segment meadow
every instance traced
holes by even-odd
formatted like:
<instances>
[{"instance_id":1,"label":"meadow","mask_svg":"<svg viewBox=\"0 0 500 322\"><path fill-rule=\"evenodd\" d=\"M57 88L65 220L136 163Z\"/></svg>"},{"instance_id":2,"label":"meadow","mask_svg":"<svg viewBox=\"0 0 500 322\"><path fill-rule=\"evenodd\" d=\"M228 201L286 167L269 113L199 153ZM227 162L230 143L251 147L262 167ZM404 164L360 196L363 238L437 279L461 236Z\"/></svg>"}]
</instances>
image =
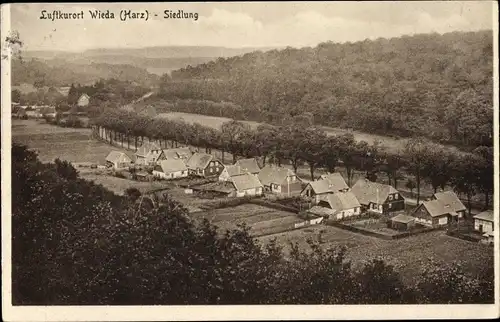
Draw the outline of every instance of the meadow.
<instances>
[{"instance_id":1,"label":"meadow","mask_svg":"<svg viewBox=\"0 0 500 322\"><path fill-rule=\"evenodd\" d=\"M365 262L372 259L379 258L396 267L402 274L403 279L411 284L418 281L417 277L433 262L442 265L449 264L455 261L462 265L466 272L472 276L481 275L493 267L493 248L477 243L470 242L448 236L445 231L434 231L420 234L397 240L383 240L378 238L363 235L332 226L320 225L268 236L258 237L259 244L265 245L274 238L283 247L286 255L290 250L290 243L297 243L301 249L308 250L307 238L319 242L324 249L344 245L347 249L347 258L355 267L359 267Z\"/></svg>"}]
</instances>

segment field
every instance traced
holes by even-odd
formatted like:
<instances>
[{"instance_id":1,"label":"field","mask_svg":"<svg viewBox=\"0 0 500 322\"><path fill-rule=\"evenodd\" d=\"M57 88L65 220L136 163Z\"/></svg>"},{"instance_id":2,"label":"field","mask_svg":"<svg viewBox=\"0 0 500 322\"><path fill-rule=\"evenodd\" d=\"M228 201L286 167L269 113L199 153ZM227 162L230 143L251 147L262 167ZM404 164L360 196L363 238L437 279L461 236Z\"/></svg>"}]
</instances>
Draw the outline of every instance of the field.
<instances>
[{"instance_id":1,"label":"field","mask_svg":"<svg viewBox=\"0 0 500 322\"><path fill-rule=\"evenodd\" d=\"M368 133L356 131L349 131L344 129L322 126L323 130L329 135L339 135L347 133L352 133L357 141L364 141L372 145L375 141L379 141L386 151L395 153L404 150L406 139ZM189 123L199 123L216 129L220 129L221 125L231 119L226 117L208 116L199 114L178 112L170 112L166 113L161 113L156 116L159 117L175 120L173 119L182 119ZM254 129L261 123L252 121L240 121L249 125ZM446 148L455 151L459 151L456 147L450 146L446 146Z\"/></svg>"},{"instance_id":2,"label":"field","mask_svg":"<svg viewBox=\"0 0 500 322\"><path fill-rule=\"evenodd\" d=\"M250 229L250 234L254 236L258 236L277 232L287 230L295 224L303 221L298 218L296 214L284 211L272 209L258 205L250 204L244 204L239 206L214 210L206 212L194 213L189 216L196 221L200 221L204 219L208 219L213 224L219 228L219 232L223 233L227 229L236 229L238 224L246 224Z\"/></svg>"},{"instance_id":3,"label":"field","mask_svg":"<svg viewBox=\"0 0 500 322\"><path fill-rule=\"evenodd\" d=\"M112 150L120 150L126 152L130 155L126 150L110 146L102 142L92 139L90 129L63 128L43 123L40 123L44 121L28 120L12 120L12 141L17 143L24 144L37 151L42 162L53 162L56 157L71 162L89 162L103 164L108 153Z\"/></svg>"},{"instance_id":4,"label":"field","mask_svg":"<svg viewBox=\"0 0 500 322\"><path fill-rule=\"evenodd\" d=\"M448 264L454 261L459 261L470 275L482 274L486 270L493 267L493 249L478 243L474 243L447 236L444 231L436 231L420 234L397 240L383 240L378 238L367 236L330 226L320 225L313 227L257 238L262 245L275 238L279 244L283 246L286 254L290 251L290 243L298 243L301 249L308 249L307 238L321 242L321 247L326 248L341 246L347 247L347 258L356 268L365 261L376 258L381 258L393 265L401 272L404 280L414 284L416 275L420 274L424 268L434 261L439 264Z\"/></svg>"}]
</instances>

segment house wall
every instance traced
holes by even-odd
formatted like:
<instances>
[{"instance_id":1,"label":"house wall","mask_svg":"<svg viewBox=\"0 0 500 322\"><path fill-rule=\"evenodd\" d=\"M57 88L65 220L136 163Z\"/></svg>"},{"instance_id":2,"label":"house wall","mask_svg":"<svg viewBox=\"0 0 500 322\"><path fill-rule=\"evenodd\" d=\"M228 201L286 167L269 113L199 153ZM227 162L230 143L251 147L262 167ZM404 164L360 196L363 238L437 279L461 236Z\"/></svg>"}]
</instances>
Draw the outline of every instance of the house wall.
<instances>
[{"instance_id":1,"label":"house wall","mask_svg":"<svg viewBox=\"0 0 500 322\"><path fill-rule=\"evenodd\" d=\"M229 174L226 168L224 168L224 169L219 176L219 181L224 182L229 180L230 178Z\"/></svg>"},{"instance_id":2,"label":"house wall","mask_svg":"<svg viewBox=\"0 0 500 322\"><path fill-rule=\"evenodd\" d=\"M480 231L480 228L482 228L482 233L483 232L490 232L494 231L494 227L492 222L480 219L474 219L474 229L478 231ZM482 227L480 226L482 225Z\"/></svg>"},{"instance_id":3,"label":"house wall","mask_svg":"<svg viewBox=\"0 0 500 322\"><path fill-rule=\"evenodd\" d=\"M205 177L219 176L225 168L223 164L217 160L213 161L210 161L210 162L207 167L203 170L202 175Z\"/></svg>"},{"instance_id":4,"label":"house wall","mask_svg":"<svg viewBox=\"0 0 500 322\"><path fill-rule=\"evenodd\" d=\"M360 215L361 211L360 207L356 207L356 208L347 209L342 211L339 211L332 215L330 215L330 219L333 219L340 220L344 218L347 218Z\"/></svg>"},{"instance_id":5,"label":"house wall","mask_svg":"<svg viewBox=\"0 0 500 322\"><path fill-rule=\"evenodd\" d=\"M405 208L405 201L403 195L402 197L399 193L395 193L393 194L389 194L388 198L385 201L383 205L383 213L387 213L404 210Z\"/></svg>"},{"instance_id":6,"label":"house wall","mask_svg":"<svg viewBox=\"0 0 500 322\"><path fill-rule=\"evenodd\" d=\"M412 215L414 218L415 216L415 222L429 227L433 227L433 219L427 211L421 204L420 206L416 208Z\"/></svg>"},{"instance_id":7,"label":"house wall","mask_svg":"<svg viewBox=\"0 0 500 322\"><path fill-rule=\"evenodd\" d=\"M278 185L279 188L277 192L285 195L289 193L292 194L297 194L301 192L302 188L302 186L300 182L296 181L295 182L288 184L285 183L285 184Z\"/></svg>"},{"instance_id":8,"label":"house wall","mask_svg":"<svg viewBox=\"0 0 500 322\"><path fill-rule=\"evenodd\" d=\"M167 180L170 179L186 177L188 176L188 172L187 170L171 172L167 173L161 172L162 171L153 170L153 175L156 177Z\"/></svg>"}]
</instances>

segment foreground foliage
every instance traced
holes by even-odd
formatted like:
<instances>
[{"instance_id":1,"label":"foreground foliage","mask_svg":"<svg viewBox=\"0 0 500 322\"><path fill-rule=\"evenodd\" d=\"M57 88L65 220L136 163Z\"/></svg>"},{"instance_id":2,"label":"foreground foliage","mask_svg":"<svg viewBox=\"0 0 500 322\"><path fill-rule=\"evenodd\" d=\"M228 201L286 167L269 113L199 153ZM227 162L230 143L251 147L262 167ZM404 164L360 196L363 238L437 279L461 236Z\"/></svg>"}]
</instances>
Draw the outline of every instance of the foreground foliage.
<instances>
[{"instance_id":1,"label":"foreground foliage","mask_svg":"<svg viewBox=\"0 0 500 322\"><path fill-rule=\"evenodd\" d=\"M67 162L58 160L53 164L41 164L35 153L27 150L24 146L13 145L12 150L12 262L13 304L74 304L108 304L112 305L147 304L314 304L328 303L341 304L372 303L479 303L493 302L492 271L491 276L474 279L463 274L458 266L453 270L433 267L421 277L421 282L416 288L404 285L395 269L379 259L368 263L358 272L345 260L345 249L323 249L311 242L311 251L305 252L294 245L290 256L284 256L281 248L274 242L262 247L250 237L246 228L228 232L221 237L207 221L198 226L192 225L185 208L165 195L161 198L144 196L132 190L124 197L117 196L102 187L78 178L76 170Z\"/></svg>"}]
</instances>

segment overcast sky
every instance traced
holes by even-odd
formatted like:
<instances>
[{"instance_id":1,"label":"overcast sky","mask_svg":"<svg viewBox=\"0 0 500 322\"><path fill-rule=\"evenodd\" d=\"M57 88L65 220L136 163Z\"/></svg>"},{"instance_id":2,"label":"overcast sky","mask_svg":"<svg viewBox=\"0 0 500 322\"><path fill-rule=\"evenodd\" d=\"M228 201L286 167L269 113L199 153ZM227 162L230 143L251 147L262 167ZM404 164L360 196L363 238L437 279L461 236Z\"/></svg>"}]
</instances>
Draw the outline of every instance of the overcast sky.
<instances>
[{"instance_id":1,"label":"overcast sky","mask_svg":"<svg viewBox=\"0 0 500 322\"><path fill-rule=\"evenodd\" d=\"M78 51L93 48L141 47L179 45L240 47L251 46L291 46L295 47L314 46L321 42L328 41L340 42L393 37L418 33L483 30L492 28L493 1L405 2L323 2L297 3L293 2L277 3L190 3L68 4L11 4L12 28L19 31L25 50L59 50ZM81 20L66 20L52 21L39 19L43 9L50 11L77 12L84 10L85 18ZM120 22L119 15L121 9L146 10L159 16L146 20ZM198 20L163 19L163 10L182 10L186 12L198 12ZM91 20L88 10L111 10L115 15L115 20Z\"/></svg>"}]
</instances>

